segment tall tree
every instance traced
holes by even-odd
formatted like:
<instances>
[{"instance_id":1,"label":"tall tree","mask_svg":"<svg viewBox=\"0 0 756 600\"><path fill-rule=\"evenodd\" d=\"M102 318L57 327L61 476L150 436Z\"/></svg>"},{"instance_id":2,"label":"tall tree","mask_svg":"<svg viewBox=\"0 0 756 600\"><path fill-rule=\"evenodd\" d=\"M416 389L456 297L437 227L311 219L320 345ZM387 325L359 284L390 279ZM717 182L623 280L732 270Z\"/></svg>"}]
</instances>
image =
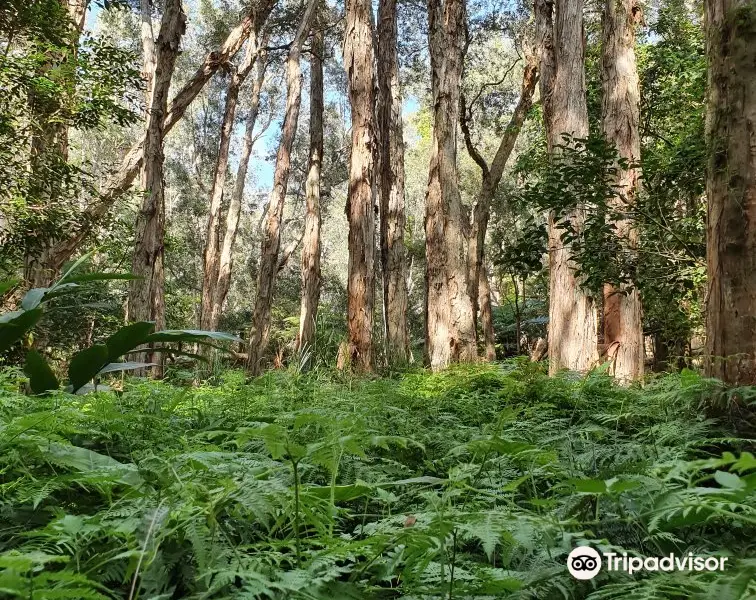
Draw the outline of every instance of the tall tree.
<instances>
[{"instance_id":1,"label":"tall tree","mask_svg":"<svg viewBox=\"0 0 756 600\"><path fill-rule=\"evenodd\" d=\"M249 162L255 142L267 127L267 124L256 136L254 132L259 110L260 98L265 77L267 62L264 50L261 49L257 59L256 75L251 93L250 103L246 120L244 136L232 194L226 215L225 231L221 245L217 281L214 290L214 297L210 319L210 323L213 327L217 327L222 309L229 291L230 287L233 264L233 251L237 235L244 192Z\"/></svg>"},{"instance_id":2,"label":"tall tree","mask_svg":"<svg viewBox=\"0 0 756 600\"><path fill-rule=\"evenodd\" d=\"M463 210L458 184L457 159L457 128L459 113L460 88L466 35L466 8L464 0L428 0L429 39L433 109L433 126L429 175L425 212L426 254L426 361L434 370L443 368L454 361L469 362L477 359L475 318L473 304L468 294L466 238L463 229Z\"/></svg>"},{"instance_id":3,"label":"tall tree","mask_svg":"<svg viewBox=\"0 0 756 600\"><path fill-rule=\"evenodd\" d=\"M705 4L708 68L708 92L707 131L709 154L707 177L708 218L707 225L707 253L708 295L706 309L706 372L733 385L756 385L756 5L753 0L707 0Z\"/></svg>"},{"instance_id":4,"label":"tall tree","mask_svg":"<svg viewBox=\"0 0 756 600\"><path fill-rule=\"evenodd\" d=\"M383 279L383 305L387 358L390 363L404 363L412 358L407 323L408 298L406 278L406 250L404 244L405 214L405 192L404 149L402 115L402 97L400 87L397 42L397 0L380 0L378 7L377 104L377 134L380 146L379 158L380 230L381 268Z\"/></svg>"},{"instance_id":5,"label":"tall tree","mask_svg":"<svg viewBox=\"0 0 756 600\"><path fill-rule=\"evenodd\" d=\"M375 219L373 190L375 182L374 167L375 136L374 117L373 19L371 0L346 0L346 24L344 46L344 62L347 75L352 127L348 193L346 212L349 224L348 244L349 258L348 262L347 355L351 368L357 371L370 371L373 367L372 335L375 287L374 256Z\"/></svg>"},{"instance_id":6,"label":"tall tree","mask_svg":"<svg viewBox=\"0 0 756 600\"><path fill-rule=\"evenodd\" d=\"M309 33L313 21L318 0L308 0L305 10L294 38L290 45L286 62L286 75L287 95L285 113L277 155L272 189L268 204L266 221L261 246L259 267L257 281L257 294L253 314L248 359L248 366L251 373L255 375L261 373L262 361L269 337L270 327L270 316L275 278L278 270L282 220L290 170L291 153L295 138L300 110L302 77L300 59L303 44Z\"/></svg>"},{"instance_id":7,"label":"tall tree","mask_svg":"<svg viewBox=\"0 0 756 600\"><path fill-rule=\"evenodd\" d=\"M475 314L479 312L485 341L485 356L487 360L495 360L495 343L490 298L490 287L484 263L484 249L491 204L524 121L532 105L533 96L538 78L537 54L530 53L523 72L520 96L490 166L474 144L469 126L472 115L472 107L467 107L464 95L461 100L460 123L468 153L481 170L481 186L477 196L473 210L473 220L469 238L468 263L468 277L469 293Z\"/></svg>"},{"instance_id":8,"label":"tall tree","mask_svg":"<svg viewBox=\"0 0 756 600\"><path fill-rule=\"evenodd\" d=\"M301 297L299 330L296 344L299 351L305 356L313 350L315 341L315 331L321 283L321 215L320 211L321 177L323 154L323 124L324 102L323 61L324 48L323 31L319 28L313 33L310 66L310 136L309 161L305 192L306 209L301 256Z\"/></svg>"},{"instance_id":9,"label":"tall tree","mask_svg":"<svg viewBox=\"0 0 756 600\"><path fill-rule=\"evenodd\" d=\"M42 181L47 179L51 186L40 186L41 196L46 197L47 204L58 203L61 190L57 187L61 169L68 161L69 147L69 123L59 115L66 115L65 103L74 99L77 68L76 61L79 51L79 44L83 29L89 0L60 0L61 13L49 6L39 5L40 10L48 11L46 16L53 25L63 16L65 20L61 33L65 30L65 34L59 37L56 42L48 45L42 55L44 59L39 66L38 76L54 81L59 78L68 80L56 95L40 93L33 87L28 95L31 120L35 125L31 130L29 165L33 181ZM26 254L24 261L24 277L31 287L43 287L50 283L46 273L45 259L53 243L53 239L45 239L36 253ZM10 50L14 35L11 30L6 49L6 58ZM46 177L51 171L55 174ZM12 4L9 9L13 12Z\"/></svg>"},{"instance_id":10,"label":"tall tree","mask_svg":"<svg viewBox=\"0 0 756 600\"><path fill-rule=\"evenodd\" d=\"M164 181L163 175L164 161L163 147L164 137L164 122L168 107L168 94L181 39L186 28L186 18L181 5L181 0L167 0L156 44L154 77L150 108L147 118L147 130L144 142L144 164L141 183L145 193L135 226L135 245L132 263L132 273L141 278L130 282L128 303L128 318L132 321L155 321L157 330L164 328L164 278L163 263L165 226Z\"/></svg>"},{"instance_id":11,"label":"tall tree","mask_svg":"<svg viewBox=\"0 0 756 600\"><path fill-rule=\"evenodd\" d=\"M258 37L253 31L248 40L244 59L238 67L231 65L230 70L214 175L210 195L209 211L206 229L205 246L203 261L203 276L202 295L199 319L199 327L203 330L215 330L220 310L213 305L217 298L216 291L219 276L221 247L220 228L221 212L229 160L230 145L236 117L236 110L241 86L252 69L258 56L259 48Z\"/></svg>"},{"instance_id":12,"label":"tall tree","mask_svg":"<svg viewBox=\"0 0 756 600\"><path fill-rule=\"evenodd\" d=\"M140 36L142 45L143 63L142 75L145 83L145 107L149 108L151 104L151 94L154 76L155 60L155 45L152 14L152 5L151 0L140 0Z\"/></svg>"},{"instance_id":13,"label":"tall tree","mask_svg":"<svg viewBox=\"0 0 756 600\"><path fill-rule=\"evenodd\" d=\"M634 0L606 0L603 17L602 70L602 128L607 141L616 147L619 156L628 161L627 169L618 164L614 179L617 195L610 203L618 214L627 214L635 203L640 173L634 165L640 160L640 90L635 51L635 28L642 16L641 6ZM637 287L630 285L615 286L608 283L604 288L603 317L603 352L610 361L611 371L619 381L632 381L642 377L644 370L644 345L641 300ZM638 235L629 217L615 222L616 234L631 250L637 247Z\"/></svg>"},{"instance_id":14,"label":"tall tree","mask_svg":"<svg viewBox=\"0 0 756 600\"><path fill-rule=\"evenodd\" d=\"M557 0L554 6L550 0L536 0L537 37L541 40L540 81L545 126L549 153L553 156L565 142L564 134L577 138L585 138L588 134L588 120L585 78L583 17L583 0ZM563 223L558 222L553 212L549 216L549 267L550 271L549 294L549 367L551 374L563 368L579 371L587 371L597 360L597 321L595 303L589 292L582 288L577 280L569 246L562 241ZM582 219L580 206L568 216L578 230Z\"/></svg>"},{"instance_id":15,"label":"tall tree","mask_svg":"<svg viewBox=\"0 0 756 600\"><path fill-rule=\"evenodd\" d=\"M34 286L43 286L49 284L62 267L77 251L96 225L102 221L119 198L128 191L140 171L145 154L146 135L126 153L119 167L102 185L99 198L87 206L76 228L54 244L40 252L38 256L29 257L29 261L35 265L29 278ZM219 48L209 52L195 72L176 94L170 104L165 119L163 135L167 134L181 119L192 102L215 73L230 61L242 46L251 32L258 32L265 23L274 5L276 0L261 0L251 4L244 14L239 24L231 30Z\"/></svg>"}]
</instances>

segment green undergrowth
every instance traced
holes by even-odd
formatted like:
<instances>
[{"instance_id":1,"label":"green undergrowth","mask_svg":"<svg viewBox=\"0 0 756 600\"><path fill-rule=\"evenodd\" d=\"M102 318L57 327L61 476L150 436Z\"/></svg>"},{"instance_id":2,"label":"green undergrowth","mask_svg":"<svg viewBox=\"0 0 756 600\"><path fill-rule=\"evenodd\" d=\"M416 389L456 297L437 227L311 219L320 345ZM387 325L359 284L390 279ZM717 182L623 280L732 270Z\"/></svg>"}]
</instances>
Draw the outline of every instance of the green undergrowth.
<instances>
[{"instance_id":1,"label":"green undergrowth","mask_svg":"<svg viewBox=\"0 0 756 600\"><path fill-rule=\"evenodd\" d=\"M156 382L127 381L124 391L75 396L56 391L44 398L19 395L21 375L13 370L0 374L0 597L34 599L254 599L441 598L742 599L756 597L756 463L751 442L734 436L731 425L704 417L713 384L688 371L651 381L642 389L619 389L603 376L548 378L537 365L518 362L453 369L436 375L419 372L383 379L344 379L334 375L273 372L248 383L240 372L225 372L215 386L182 387ZM600 550L645 557L694 554L729 557L725 572L599 573L591 582L573 580L565 565L570 549L587 543Z\"/></svg>"}]
</instances>

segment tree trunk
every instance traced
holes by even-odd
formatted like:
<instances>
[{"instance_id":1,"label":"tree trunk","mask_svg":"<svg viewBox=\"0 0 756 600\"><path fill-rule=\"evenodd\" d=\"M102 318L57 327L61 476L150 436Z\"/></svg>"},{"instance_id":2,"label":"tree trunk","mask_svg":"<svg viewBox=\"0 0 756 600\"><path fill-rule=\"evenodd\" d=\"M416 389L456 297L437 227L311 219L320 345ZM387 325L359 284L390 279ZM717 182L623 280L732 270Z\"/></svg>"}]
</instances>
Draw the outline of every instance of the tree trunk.
<instances>
[{"instance_id":1,"label":"tree trunk","mask_svg":"<svg viewBox=\"0 0 756 600\"><path fill-rule=\"evenodd\" d=\"M203 267L203 280L202 295L198 327L202 330L215 330L218 322L212 317L221 311L213 305L216 298L216 288L219 277L221 248L220 231L221 210L228 167L230 144L234 128L239 91L244 81L254 65L259 49L256 36L253 32L249 38L245 57L239 68L232 67L226 94L225 105L214 176L210 196L210 205L206 231Z\"/></svg>"},{"instance_id":2,"label":"tree trunk","mask_svg":"<svg viewBox=\"0 0 756 600\"><path fill-rule=\"evenodd\" d=\"M566 133L578 138L588 137L588 127L584 61L583 0L560 0L556 2L556 10L552 14L552 4L545 0L536 0L538 36L542 43L540 70L541 74L541 93L549 154L558 152L557 146L564 143L562 135ZM553 374L564 368L584 373L597 362L597 317L593 299L588 292L581 288L576 278L570 249L561 242L562 228L551 213L548 220L550 282L549 289L549 372ZM579 207L568 217L579 227L582 212Z\"/></svg>"},{"instance_id":3,"label":"tree trunk","mask_svg":"<svg viewBox=\"0 0 756 600\"><path fill-rule=\"evenodd\" d=\"M144 156L145 137L131 148L124 157L119 168L103 185L98 199L86 208L77 228L70 236L60 240L53 246L41 252L39 256L31 258L36 265L35 276L36 287L49 284L55 277L62 267L75 253L96 225L106 216L110 209L121 196L129 190L135 178L139 174ZM239 25L232 30L220 48L209 53L195 73L176 95L169 106L162 135L166 135L183 116L187 108L218 69L227 63L236 54L252 31L258 32L266 21L276 0L262 0L248 10Z\"/></svg>"},{"instance_id":4,"label":"tree trunk","mask_svg":"<svg viewBox=\"0 0 756 600\"><path fill-rule=\"evenodd\" d=\"M348 339L347 355L350 367L359 372L370 372L373 367L372 334L375 287L374 256L375 252L374 177L374 154L375 147L374 110L373 29L372 6L369 0L347 0L344 51L344 61L348 82L348 91L351 109L352 129L348 195L346 212L349 224L348 245L349 254L348 269L348 298L347 317Z\"/></svg>"},{"instance_id":5,"label":"tree trunk","mask_svg":"<svg viewBox=\"0 0 756 600\"><path fill-rule=\"evenodd\" d=\"M132 321L155 321L157 330L164 328L164 281L163 260L165 225L163 163L164 120L168 103L168 93L181 39L186 27L186 18L179 0L167 0L156 45L156 56L153 91L147 121L147 131L144 144L145 156L142 183L145 193L141 208L138 214L135 229L135 245L131 272L141 278L130 282L128 305L128 319Z\"/></svg>"},{"instance_id":6,"label":"tree trunk","mask_svg":"<svg viewBox=\"0 0 756 600\"><path fill-rule=\"evenodd\" d=\"M380 171L379 176L381 269L383 276L383 303L386 346L388 363L405 364L412 359L407 324L408 296L406 281L406 250L404 244L405 214L405 187L402 101L399 78L397 43L397 23L396 0L380 0L378 8L378 47L377 70L378 91L377 106L377 134L380 145Z\"/></svg>"},{"instance_id":7,"label":"tree trunk","mask_svg":"<svg viewBox=\"0 0 756 600\"><path fill-rule=\"evenodd\" d=\"M151 0L140 0L140 10L141 24L140 33L142 45L143 57L143 70L142 75L145 85L145 109L149 109L151 105L151 96L154 78L155 60L155 45L152 15L152 7Z\"/></svg>"},{"instance_id":8,"label":"tree trunk","mask_svg":"<svg viewBox=\"0 0 756 600\"><path fill-rule=\"evenodd\" d=\"M484 354L485 360L490 362L496 360L495 333L493 322L490 285L486 268L484 266L478 271L479 283L477 287L478 291L478 298L476 298L476 305L479 306L481 323L484 339L485 349Z\"/></svg>"},{"instance_id":9,"label":"tree trunk","mask_svg":"<svg viewBox=\"0 0 756 600\"><path fill-rule=\"evenodd\" d=\"M607 141L615 145L620 156L632 164L640 160L640 89L634 48L635 42L635 27L641 18L641 9L635 0L606 0L604 15L602 52L603 80L602 126ZM603 338L605 355L611 360L611 372L621 383L640 379L644 372L644 345L641 300L638 289L631 285L606 285L604 290L603 313ZM615 182L618 195L611 203L618 212L628 212L635 203L639 181L639 171L635 168L622 169L618 167ZM632 251L637 247L637 232L629 219L622 219L615 224L617 234Z\"/></svg>"},{"instance_id":10,"label":"tree trunk","mask_svg":"<svg viewBox=\"0 0 756 600\"><path fill-rule=\"evenodd\" d=\"M461 128L463 132L467 150L471 157L481 169L482 175L481 187L474 206L472 228L469 241L468 258L468 271L469 292L475 315L480 311L481 323L486 337L485 329L492 326L492 318L486 323L487 316L483 316L483 310L478 300L485 295L478 289L480 282L487 278L484 272L484 249L491 204L503 174L505 167L526 117L532 105L533 96L538 79L537 53L529 57L523 73L520 97L490 167L473 143L466 112L464 97L462 101ZM486 357L491 356L489 342L486 341Z\"/></svg>"},{"instance_id":11,"label":"tree trunk","mask_svg":"<svg viewBox=\"0 0 756 600\"><path fill-rule=\"evenodd\" d=\"M753 0L707 0L705 4L708 61L709 65L707 128L709 151L707 186L708 209L707 244L708 293L706 311L706 373L733 385L756 385L756 7Z\"/></svg>"},{"instance_id":12,"label":"tree trunk","mask_svg":"<svg viewBox=\"0 0 756 600\"><path fill-rule=\"evenodd\" d=\"M463 230L463 210L458 186L457 159L457 126L459 114L460 87L466 36L466 8L463 0L428 0L429 40L434 120L425 216L426 250L426 360L433 370L442 369L452 362L471 362L477 360L477 342L473 304L468 294L468 285L466 239Z\"/></svg>"},{"instance_id":13,"label":"tree trunk","mask_svg":"<svg viewBox=\"0 0 756 600\"><path fill-rule=\"evenodd\" d=\"M281 226L290 170L290 157L296 134L301 98L301 78L300 58L302 45L310 30L318 0L308 0L305 11L289 50L286 63L287 101L274 173L273 188L270 196L264 233L261 245L259 270L257 281L257 296L253 314L248 363L251 374L258 375L261 371L262 361L269 337L272 299L280 246Z\"/></svg>"},{"instance_id":14,"label":"tree trunk","mask_svg":"<svg viewBox=\"0 0 756 600\"><path fill-rule=\"evenodd\" d=\"M323 117L324 107L323 74L323 55L324 51L323 32L318 30L313 33L312 48L310 90L310 151L308 173L305 192L306 198L306 210L301 258L301 297L299 331L296 343L297 349L303 357L307 357L307 363L311 365L311 357L306 354L314 352L316 326L321 280L321 268L320 263L321 253L320 232L321 226L320 203L320 184L323 153Z\"/></svg>"},{"instance_id":15,"label":"tree trunk","mask_svg":"<svg viewBox=\"0 0 756 600\"><path fill-rule=\"evenodd\" d=\"M220 253L217 283L214 289L215 295L213 302L209 323L213 329L217 328L221 312L230 288L231 276L233 265L233 250L237 234L249 162L256 138L254 134L259 108L259 103L267 65L265 56L261 51L257 59L257 71L251 95L249 112L247 117L242 149L239 160L234 186L227 213L225 232Z\"/></svg>"}]
</instances>

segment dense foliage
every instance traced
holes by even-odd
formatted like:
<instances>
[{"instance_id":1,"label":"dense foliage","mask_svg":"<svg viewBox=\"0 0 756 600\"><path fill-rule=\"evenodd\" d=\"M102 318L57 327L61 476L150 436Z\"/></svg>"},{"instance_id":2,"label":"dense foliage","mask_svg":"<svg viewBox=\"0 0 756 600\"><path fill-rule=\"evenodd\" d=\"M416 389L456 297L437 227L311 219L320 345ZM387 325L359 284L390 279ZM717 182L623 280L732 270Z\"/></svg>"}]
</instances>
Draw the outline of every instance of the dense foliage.
<instances>
[{"instance_id":1,"label":"dense foliage","mask_svg":"<svg viewBox=\"0 0 756 600\"><path fill-rule=\"evenodd\" d=\"M731 436L731 424L704 417L715 384L688 371L656 380L643 389L618 389L600 372L583 379L545 376L540 365L516 362L501 365L458 368L440 374L408 373L396 379L372 380L335 379L323 373L272 372L247 384L243 373L225 372L213 386L177 387L165 383L128 381L121 392L75 396L60 392L32 398L17 393L23 377L15 370L3 370L0 405L0 591L4 597L44 599L297 598L717 598L721 600L753 597L756 563L752 558L756 527L756 463L751 442ZM577 543L642 556L699 554L730 557L725 574L676 572L629 576L603 571L591 583L574 580L565 567L566 554ZM738 405L753 402L751 390L739 390Z\"/></svg>"}]
</instances>

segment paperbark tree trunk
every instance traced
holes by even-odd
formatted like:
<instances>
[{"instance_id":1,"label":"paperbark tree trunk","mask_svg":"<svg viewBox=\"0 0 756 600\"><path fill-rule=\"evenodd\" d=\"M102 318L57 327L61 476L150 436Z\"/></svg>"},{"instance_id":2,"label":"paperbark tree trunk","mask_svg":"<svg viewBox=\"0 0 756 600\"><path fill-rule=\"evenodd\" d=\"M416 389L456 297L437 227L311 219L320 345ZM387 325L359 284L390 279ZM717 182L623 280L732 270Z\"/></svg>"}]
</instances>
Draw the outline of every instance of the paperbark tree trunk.
<instances>
[{"instance_id":1,"label":"paperbark tree trunk","mask_svg":"<svg viewBox=\"0 0 756 600\"><path fill-rule=\"evenodd\" d=\"M557 0L555 7L547 0L536 0L538 38L543 40L540 67L544 118L549 152L553 155L560 150L556 147L564 143L563 134L584 139L588 134L588 121L585 80L583 19L583 0ZM561 242L562 228L551 213L549 217L548 233L550 278L549 293L549 370L552 374L564 368L584 373L595 364L598 358L597 347L597 321L596 308L592 296L580 286L576 278L570 248ZM579 228L582 217L579 206L568 218Z\"/></svg>"},{"instance_id":2,"label":"paperbark tree trunk","mask_svg":"<svg viewBox=\"0 0 756 600\"><path fill-rule=\"evenodd\" d=\"M312 40L312 57L310 61L310 150L308 172L305 191L306 201L306 210L301 258L301 297L299 331L296 343L297 349L309 365L315 345L316 322L321 284L321 247L320 232L321 228L320 197L321 187L320 183L323 155L323 119L324 107L323 74L323 55L324 51L323 32L319 30L314 32Z\"/></svg>"},{"instance_id":3,"label":"paperbark tree trunk","mask_svg":"<svg viewBox=\"0 0 756 600\"><path fill-rule=\"evenodd\" d=\"M463 210L458 186L457 159L457 126L459 119L460 86L466 37L466 8L463 0L428 0L429 40L434 120L425 216L426 250L426 361L434 371L443 368L452 362L471 362L477 360L477 346L475 320L473 305L468 292L467 243L463 228Z\"/></svg>"},{"instance_id":4,"label":"paperbark tree trunk","mask_svg":"<svg viewBox=\"0 0 756 600\"><path fill-rule=\"evenodd\" d=\"M481 325L483 333L485 346L484 355L486 361L496 361L495 333L493 322L490 285L487 270L484 265L478 271L479 282L478 287L478 296L476 300L476 305L479 306Z\"/></svg>"},{"instance_id":5,"label":"paperbark tree trunk","mask_svg":"<svg viewBox=\"0 0 756 600\"><path fill-rule=\"evenodd\" d=\"M503 175L505 167L526 117L532 105L533 96L538 79L538 53L529 56L523 72L520 97L490 166L474 145L469 129L468 117L464 97L462 101L461 128L463 132L467 150L471 157L481 169L482 178L480 191L475 201L468 253L468 272L469 292L475 314L479 312L486 345L486 360L495 360L495 351L491 351L493 329L489 290L488 295L478 288L485 280L485 286L489 287L484 266L484 251L491 204ZM480 302L484 298L488 304L486 314Z\"/></svg>"},{"instance_id":6,"label":"paperbark tree trunk","mask_svg":"<svg viewBox=\"0 0 756 600\"><path fill-rule=\"evenodd\" d=\"M706 332L707 336L705 368L708 375L719 378L732 385L756 385L756 6L752 0L706 0L705 5L708 61L709 65L707 127L709 154L707 185L708 210L707 231L707 255L708 293L706 309Z\"/></svg>"},{"instance_id":7,"label":"paperbark tree trunk","mask_svg":"<svg viewBox=\"0 0 756 600\"><path fill-rule=\"evenodd\" d=\"M132 263L132 274L142 278L130 282L128 302L128 321L155 321L156 329L164 329L164 282L163 259L165 226L163 162L164 121L168 103L168 94L181 39L186 27L186 17L183 12L180 0L167 0L156 45L156 56L153 89L150 108L147 118L147 133L145 137L145 156L142 181L145 194L137 219L135 229L135 246Z\"/></svg>"},{"instance_id":8,"label":"paperbark tree trunk","mask_svg":"<svg viewBox=\"0 0 756 600\"><path fill-rule=\"evenodd\" d=\"M221 246L220 232L221 210L228 167L230 144L234 127L239 93L241 86L254 65L259 51L257 37L253 32L248 41L244 59L238 68L231 67L226 97L213 183L211 188L209 213L206 228L205 246L203 260L203 282L199 321L199 329L204 330L215 330L218 322L212 317L219 314L219 309L215 309L216 291L219 277Z\"/></svg>"},{"instance_id":9,"label":"paperbark tree trunk","mask_svg":"<svg viewBox=\"0 0 756 600\"><path fill-rule=\"evenodd\" d=\"M641 21L642 10L635 0L606 0L603 21L602 67L603 73L602 128L607 140L615 146L620 157L632 164L628 169L618 168L615 180L617 195L611 203L620 213L627 212L635 205L640 173L632 165L640 160L640 88L635 53L635 25ZM644 372L644 344L641 301L638 289L632 285L606 285L604 289L603 314L603 348L606 358L611 361L610 371L621 383L640 379ZM637 247L637 232L628 218L616 222L616 234L632 250Z\"/></svg>"},{"instance_id":10,"label":"paperbark tree trunk","mask_svg":"<svg viewBox=\"0 0 756 600\"><path fill-rule=\"evenodd\" d=\"M221 312L230 288L231 276L233 265L233 250L236 240L249 162L257 136L253 135L259 110L259 103L267 65L265 55L261 51L258 55L257 61L256 76L251 94L249 111L247 117L242 149L239 160L234 186L227 213L225 231L221 247L217 281L214 291L215 295L212 305L210 324L213 328L217 328Z\"/></svg>"},{"instance_id":11,"label":"paperbark tree trunk","mask_svg":"<svg viewBox=\"0 0 756 600\"><path fill-rule=\"evenodd\" d=\"M397 0L380 0L378 8L378 46L377 69L378 92L377 105L377 134L380 144L380 172L378 176L380 199L380 231L381 269L383 277L384 331L388 364L405 364L412 359L407 322L408 298L406 279L406 250L404 244L405 214L405 187L402 100L399 79L397 40Z\"/></svg>"},{"instance_id":12,"label":"paperbark tree trunk","mask_svg":"<svg viewBox=\"0 0 756 600\"><path fill-rule=\"evenodd\" d=\"M300 58L302 46L310 30L318 0L308 0L305 11L289 50L286 63L287 101L274 173L273 186L270 197L260 254L260 262L257 283L257 295L253 314L252 327L248 357L248 368L253 375L258 375L261 371L264 354L267 345L270 329L270 316L275 278L277 269L284 206L289 178L291 153L295 138L300 108L302 76L300 65Z\"/></svg>"},{"instance_id":13,"label":"paperbark tree trunk","mask_svg":"<svg viewBox=\"0 0 756 600\"><path fill-rule=\"evenodd\" d=\"M348 245L349 252L347 289L348 293L347 321L348 339L346 351L350 368L359 372L370 372L373 367L372 331L373 321L375 286L374 256L375 252L375 223L373 187L375 183L374 164L375 138L374 115L375 106L373 57L373 27L372 6L370 0L347 0L344 51L344 62L347 75L352 127L348 195L346 212L349 224Z\"/></svg>"},{"instance_id":14,"label":"paperbark tree trunk","mask_svg":"<svg viewBox=\"0 0 756 600\"><path fill-rule=\"evenodd\" d=\"M35 266L32 283L36 287L47 285L53 280L62 267L75 253L94 228L106 215L118 199L129 190L134 180L140 172L144 155L144 137L131 148L124 157L120 166L103 185L98 199L86 208L78 226L72 234L60 240L31 259ZM163 132L165 136L183 116L187 108L219 68L227 63L236 54L252 31L259 32L266 21L276 0L262 0L250 7L239 24L230 33L219 49L209 53L194 74L175 96L169 106Z\"/></svg>"},{"instance_id":15,"label":"paperbark tree trunk","mask_svg":"<svg viewBox=\"0 0 756 600\"><path fill-rule=\"evenodd\" d=\"M142 74L145 84L145 108L149 109L151 105L151 96L154 78L155 60L155 45L152 15L152 5L151 0L140 0L140 17L141 21L140 32L143 56L143 67Z\"/></svg>"}]
</instances>

